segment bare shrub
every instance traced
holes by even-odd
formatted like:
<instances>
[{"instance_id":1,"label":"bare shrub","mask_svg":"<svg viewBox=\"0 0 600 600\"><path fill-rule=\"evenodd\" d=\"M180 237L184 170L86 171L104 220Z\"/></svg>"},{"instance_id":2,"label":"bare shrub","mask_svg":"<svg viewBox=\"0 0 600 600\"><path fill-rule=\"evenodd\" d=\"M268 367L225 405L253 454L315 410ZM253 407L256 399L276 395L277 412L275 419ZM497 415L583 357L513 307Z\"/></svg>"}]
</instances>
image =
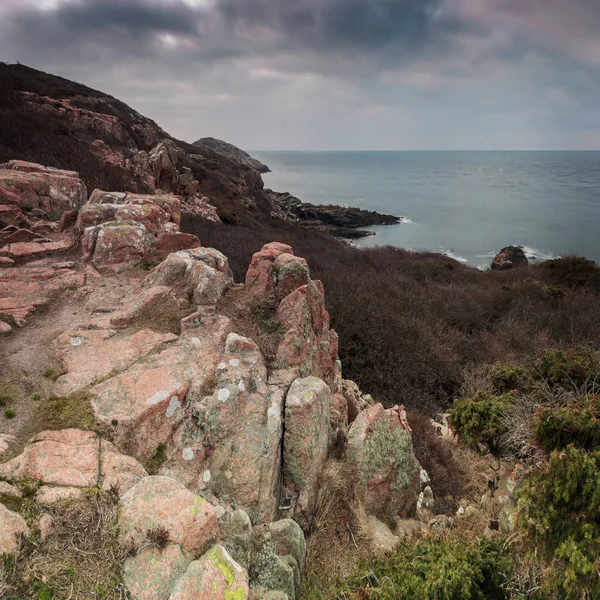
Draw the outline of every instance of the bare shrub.
<instances>
[{"instance_id":1,"label":"bare shrub","mask_svg":"<svg viewBox=\"0 0 600 600\"><path fill-rule=\"evenodd\" d=\"M167 529L163 526L157 526L147 531L146 538L147 543L155 546L159 549L164 549L169 541L169 533Z\"/></svg>"},{"instance_id":2,"label":"bare shrub","mask_svg":"<svg viewBox=\"0 0 600 600\"><path fill-rule=\"evenodd\" d=\"M413 446L417 460L427 472L431 480L431 486L434 493L436 514L445 514L453 517L457 509L460 499L464 497L468 479L468 474L465 468L455 459L451 443L441 438L426 415L415 411L409 411L408 417L412 432Z\"/></svg>"}]
</instances>

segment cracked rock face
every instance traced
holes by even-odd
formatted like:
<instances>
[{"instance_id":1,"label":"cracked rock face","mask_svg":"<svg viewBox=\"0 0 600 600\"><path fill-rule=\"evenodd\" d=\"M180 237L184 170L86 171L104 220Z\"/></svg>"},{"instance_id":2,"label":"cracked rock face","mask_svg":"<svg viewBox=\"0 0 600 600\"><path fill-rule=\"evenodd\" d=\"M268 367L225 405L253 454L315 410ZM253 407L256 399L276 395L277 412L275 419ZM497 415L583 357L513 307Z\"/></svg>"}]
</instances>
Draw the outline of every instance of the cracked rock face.
<instances>
[{"instance_id":1,"label":"cracked rock face","mask_svg":"<svg viewBox=\"0 0 600 600\"><path fill-rule=\"evenodd\" d=\"M55 431L45 431L38 434L29 441L22 453L6 463L0 464L0 477L15 482L28 479L39 481L41 486L37 493L38 499L41 503L52 503L67 498L80 496L84 488L97 487L107 489L116 484L122 494L142 479L147 476L145 469L134 458L119 453L111 443L100 439L97 433L72 429Z\"/></svg>"},{"instance_id":2,"label":"cracked rock face","mask_svg":"<svg viewBox=\"0 0 600 600\"><path fill-rule=\"evenodd\" d=\"M306 548L303 529L308 529L314 516L320 473L330 458L351 462L359 480L359 492L369 511L386 521L413 513L419 490L419 467L413 453L410 432L402 406L385 410L343 377L337 353L337 335L331 328L322 283L311 279L307 263L284 244L270 243L254 256L244 287L236 290L281 324L281 336L273 362L268 364L255 341L236 332L236 318L219 314L219 301L234 284L227 258L215 249L196 247L173 251L145 277L113 274L132 258L123 246L107 244L107 273L88 284L87 317L59 334L53 346L59 366L54 392L60 396L81 394L82 403L89 401L95 417L111 434L111 442L93 432L70 429L41 432L31 439L21 454L0 466L0 477L14 483L28 478L41 482L35 499L44 505L83 497L85 488L120 489L119 525L122 542L138 551L124 563L124 582L136 600L185 600L190 599L241 600L251 593L257 598L294 598L304 567ZM132 228L153 239L160 227L169 234L177 232L175 203L118 193L97 192L79 218L85 226L84 244L93 261L103 257L103 238ZM0 533L0 543L14 549L24 528L13 515L0 514L9 534ZM162 550L149 542L149 531L166 530L167 543ZM96 224L94 218L112 219ZM150 476L138 460L148 465Z\"/></svg>"}]
</instances>

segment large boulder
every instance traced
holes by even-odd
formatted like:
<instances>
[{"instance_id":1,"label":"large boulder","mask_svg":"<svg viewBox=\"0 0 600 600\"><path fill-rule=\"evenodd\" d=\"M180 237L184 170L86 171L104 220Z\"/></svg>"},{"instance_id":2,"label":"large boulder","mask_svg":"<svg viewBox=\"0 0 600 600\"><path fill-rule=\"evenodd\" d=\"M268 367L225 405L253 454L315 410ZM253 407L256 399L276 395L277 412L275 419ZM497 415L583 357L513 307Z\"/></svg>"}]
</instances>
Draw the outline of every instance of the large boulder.
<instances>
[{"instance_id":1,"label":"large boulder","mask_svg":"<svg viewBox=\"0 0 600 600\"><path fill-rule=\"evenodd\" d=\"M527 257L521 246L509 246L502 249L494 258L490 266L491 270L497 270L502 271L528 265L528 261Z\"/></svg>"},{"instance_id":2,"label":"large boulder","mask_svg":"<svg viewBox=\"0 0 600 600\"><path fill-rule=\"evenodd\" d=\"M306 529L310 524L318 491L318 478L327 457L330 434L330 409L331 393L329 387L321 380L313 376L295 380L288 391L285 406L285 429L283 449L283 469L285 493L293 503L292 513Z\"/></svg>"},{"instance_id":3,"label":"large boulder","mask_svg":"<svg viewBox=\"0 0 600 600\"><path fill-rule=\"evenodd\" d=\"M78 210L85 202L87 198L87 192L84 184L76 172L62 170L22 161L11 160L0 171L0 204L16 206L26 215L37 208L46 214L48 219L59 220L64 212L71 210Z\"/></svg>"},{"instance_id":4,"label":"large boulder","mask_svg":"<svg viewBox=\"0 0 600 600\"><path fill-rule=\"evenodd\" d=\"M181 215L181 199L177 196L166 194L148 195L118 192L107 192L97 189L92 192L89 200L82 208L78 216L77 229L84 232L82 242L84 261L90 261L99 270L116 271L118 272L137 265L152 252L157 250L170 251L196 247L200 245L198 238L190 234L182 234L179 230Z\"/></svg>"},{"instance_id":5,"label":"large boulder","mask_svg":"<svg viewBox=\"0 0 600 600\"><path fill-rule=\"evenodd\" d=\"M89 260L98 271L107 271L120 272L139 265L142 261L156 246L156 238L148 232L142 223L110 221L97 226L86 228L83 235L82 244L84 260Z\"/></svg>"},{"instance_id":6,"label":"large boulder","mask_svg":"<svg viewBox=\"0 0 600 600\"><path fill-rule=\"evenodd\" d=\"M138 553L127 558L124 565L124 582L133 600L168 600L176 583L185 572L190 562L189 558L182 550L180 544L168 543L163 550L153 545L146 546Z\"/></svg>"},{"instance_id":7,"label":"large boulder","mask_svg":"<svg viewBox=\"0 0 600 600\"><path fill-rule=\"evenodd\" d=\"M198 313L188 318L177 342L168 345L162 351L148 356L146 360L137 362L124 371L94 385L90 391L92 407L99 420L116 428L126 440L126 447L130 453L140 460L147 461L159 445L167 443L183 420L187 394L193 381L200 389L212 375L220 356L222 345L229 327L229 319L212 313L202 315Z\"/></svg>"},{"instance_id":8,"label":"large boulder","mask_svg":"<svg viewBox=\"0 0 600 600\"><path fill-rule=\"evenodd\" d=\"M143 479L122 496L119 517L119 524L121 540L125 545L140 546L146 541L149 532L158 528L164 528L168 534L168 540L180 545L183 550L193 555L203 550L211 540L216 539L218 533L216 512L214 507L204 499L188 490L181 484L171 478L160 476L150 476Z\"/></svg>"},{"instance_id":9,"label":"large boulder","mask_svg":"<svg viewBox=\"0 0 600 600\"><path fill-rule=\"evenodd\" d=\"M191 419L184 423L173 439L173 446L179 452L166 463L170 474L199 489L208 489L217 495L224 495L235 500L253 519L262 521L274 519L277 510L279 493L283 398L281 390L266 386L267 370L258 346L247 338L231 333L227 337L224 349L214 373L213 389L209 395L205 386L194 383L189 395L196 399L191 406Z\"/></svg>"},{"instance_id":10,"label":"large boulder","mask_svg":"<svg viewBox=\"0 0 600 600\"><path fill-rule=\"evenodd\" d=\"M246 600L249 594L248 575L247 571L234 560L223 546L216 545L198 560L190 563L186 571L175 585L169 600Z\"/></svg>"},{"instance_id":11,"label":"large boulder","mask_svg":"<svg viewBox=\"0 0 600 600\"><path fill-rule=\"evenodd\" d=\"M285 297L278 306L277 315L283 326L285 332L277 350L276 363L278 368L292 373L296 377L303 377L309 374L323 379L328 385L333 386L335 379L335 366L338 356L338 337L334 330L330 328L330 318L325 306L324 288L321 282L311 280Z\"/></svg>"},{"instance_id":12,"label":"large boulder","mask_svg":"<svg viewBox=\"0 0 600 600\"><path fill-rule=\"evenodd\" d=\"M373 514L385 521L391 521L396 515L407 516L414 514L420 489L420 468L413 451L411 435L403 414L403 407L396 407L386 410L378 403L360 412L348 433L347 461L354 466L357 477L359 494L368 512Z\"/></svg>"},{"instance_id":13,"label":"large boulder","mask_svg":"<svg viewBox=\"0 0 600 600\"><path fill-rule=\"evenodd\" d=\"M215 249L198 247L191 249L178 251L170 254L148 277L147 282L154 286L162 286L177 289L182 297L188 297L195 305L212 305L216 304L224 292L233 285L233 275L227 259L222 253Z\"/></svg>"},{"instance_id":14,"label":"large boulder","mask_svg":"<svg viewBox=\"0 0 600 600\"><path fill-rule=\"evenodd\" d=\"M283 298L299 287L306 284L310 278L309 268L305 260L294 256L291 246L275 242L266 245L258 252L254 254L246 276L246 289L260 301L269 306L276 307Z\"/></svg>"}]
</instances>

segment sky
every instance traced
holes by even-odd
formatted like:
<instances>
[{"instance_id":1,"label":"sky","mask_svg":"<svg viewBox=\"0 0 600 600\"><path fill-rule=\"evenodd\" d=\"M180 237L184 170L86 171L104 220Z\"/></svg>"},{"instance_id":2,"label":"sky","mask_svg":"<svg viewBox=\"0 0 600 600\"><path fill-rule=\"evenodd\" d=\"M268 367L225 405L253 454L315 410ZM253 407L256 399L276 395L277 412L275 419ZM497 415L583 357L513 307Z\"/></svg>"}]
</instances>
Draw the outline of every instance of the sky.
<instances>
[{"instance_id":1,"label":"sky","mask_svg":"<svg viewBox=\"0 0 600 600\"><path fill-rule=\"evenodd\" d=\"M188 141L207 136L219 137L248 150L391 150L600 149L600 0L0 0L0 60L26 64L85 84L115 96L152 119L174 136Z\"/></svg>"}]
</instances>

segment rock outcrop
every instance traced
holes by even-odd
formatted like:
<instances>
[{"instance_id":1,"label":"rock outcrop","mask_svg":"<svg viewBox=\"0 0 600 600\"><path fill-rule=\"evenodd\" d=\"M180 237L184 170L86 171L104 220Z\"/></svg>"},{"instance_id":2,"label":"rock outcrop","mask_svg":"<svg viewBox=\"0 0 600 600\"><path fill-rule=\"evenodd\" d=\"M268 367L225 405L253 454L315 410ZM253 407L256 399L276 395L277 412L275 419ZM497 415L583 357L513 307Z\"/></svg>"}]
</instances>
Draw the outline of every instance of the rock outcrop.
<instances>
[{"instance_id":1,"label":"rock outcrop","mask_svg":"<svg viewBox=\"0 0 600 600\"><path fill-rule=\"evenodd\" d=\"M294 599L304 568L306 545L303 530L308 532L315 517L320 476L329 459L347 460L358 477L358 491L368 511L387 523L414 513L419 491L419 467L412 450L410 430L402 407L385 410L351 382L343 380L335 332L331 329L322 283L312 279L307 263L283 243L267 244L254 256L244 284L235 288L250 310L269 315L278 324L278 348L268 359L256 341L236 331L239 317L220 315L221 301L234 284L227 258L215 249L199 247L173 251L145 277L125 271L137 262L114 246L109 254L98 253L102 232L131 227L156 240L166 227L174 232L179 219L179 200L173 196L122 194L96 191L80 213L77 226L84 231L83 251L102 272L85 282L87 318L71 324L53 343L59 375L52 387L57 396L76 398L91 409L97 428L106 434L72 429L42 432L33 437L20 454L0 466L0 477L8 482L39 481L34 498L41 505L83 499L86 489L120 490L119 525L121 545L132 550L124 565L124 582L134 600L241 599L250 597ZM9 533L1 541L12 552L24 530L18 518L0 513ZM389 547L395 539L382 525L378 527L382 546ZM93 247L87 242L93 231L98 231ZM164 540L160 546L150 541L155 535ZM104 288L115 277L118 283Z\"/></svg>"},{"instance_id":2,"label":"rock outcrop","mask_svg":"<svg viewBox=\"0 0 600 600\"><path fill-rule=\"evenodd\" d=\"M35 218L43 216L48 220L58 221L65 212L71 210L77 210L87 201L87 192L85 186L76 172L57 169L23 161L13 160L0 167L0 203L9 208L0 212L0 216L3 220L0 224L4 224L4 219L12 219L5 224L19 224L21 217L27 218L28 214Z\"/></svg>"},{"instance_id":3,"label":"rock outcrop","mask_svg":"<svg viewBox=\"0 0 600 600\"><path fill-rule=\"evenodd\" d=\"M89 261L98 271L111 270L117 272L134 267L155 250L181 250L200 246L200 241L194 236L179 232L179 226L181 215L181 199L173 195L141 195L94 190L88 202L82 207L77 220L77 228L83 231L82 244L85 261Z\"/></svg>"},{"instance_id":4,"label":"rock outcrop","mask_svg":"<svg viewBox=\"0 0 600 600\"><path fill-rule=\"evenodd\" d=\"M246 152L229 143L225 142L221 140L209 137L199 139L192 144L201 149L207 149L226 157L242 165L250 167L260 173L265 173L270 172L270 168Z\"/></svg>"},{"instance_id":5,"label":"rock outcrop","mask_svg":"<svg viewBox=\"0 0 600 600\"><path fill-rule=\"evenodd\" d=\"M521 246L509 246L502 249L494 258L490 266L491 270L497 270L502 271L524 266L528 265L528 260Z\"/></svg>"},{"instance_id":6,"label":"rock outcrop","mask_svg":"<svg viewBox=\"0 0 600 600\"><path fill-rule=\"evenodd\" d=\"M40 483L36 496L40 504L49 504L69 498L78 498L82 496L84 489L96 487L107 490L114 486L124 493L147 475L146 471L134 458L119 453L113 444L100 438L96 433L72 429L55 431L43 431L29 441L22 453L6 463L0 465L0 477L9 481L16 482L25 480L36 481Z\"/></svg>"},{"instance_id":7,"label":"rock outcrop","mask_svg":"<svg viewBox=\"0 0 600 600\"><path fill-rule=\"evenodd\" d=\"M385 410L381 404L376 404L359 413L348 433L347 460L355 466L359 481L359 490L365 505L371 513L384 519L397 515L410 516L414 513L420 488L420 468L413 451L411 437L403 407L396 407Z\"/></svg>"}]
</instances>

